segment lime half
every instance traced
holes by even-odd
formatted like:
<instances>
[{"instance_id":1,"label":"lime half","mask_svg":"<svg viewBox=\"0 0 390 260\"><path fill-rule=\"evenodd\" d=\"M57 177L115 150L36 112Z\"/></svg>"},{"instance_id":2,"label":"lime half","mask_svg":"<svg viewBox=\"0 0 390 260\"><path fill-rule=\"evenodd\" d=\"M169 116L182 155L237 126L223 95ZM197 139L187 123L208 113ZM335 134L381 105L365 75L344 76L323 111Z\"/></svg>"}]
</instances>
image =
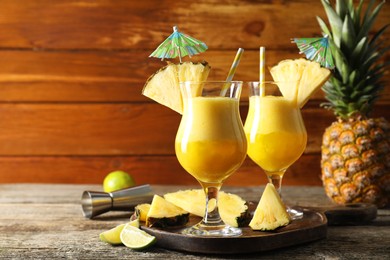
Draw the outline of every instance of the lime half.
<instances>
[{"instance_id":1,"label":"lime half","mask_svg":"<svg viewBox=\"0 0 390 260\"><path fill-rule=\"evenodd\" d=\"M156 238L155 237L150 235L144 231L138 228L133 226L129 223L124 226L124 227L121 233L120 234L120 238L123 244L127 247L138 250L147 248L154 244L156 242Z\"/></svg>"},{"instance_id":2,"label":"lime half","mask_svg":"<svg viewBox=\"0 0 390 260\"><path fill-rule=\"evenodd\" d=\"M99 237L101 241L106 242L113 245L118 245L122 244L122 242L120 236L121 233L126 224L122 224L104 232L100 233ZM128 224L137 228L139 227L139 220L137 219L128 223Z\"/></svg>"}]
</instances>

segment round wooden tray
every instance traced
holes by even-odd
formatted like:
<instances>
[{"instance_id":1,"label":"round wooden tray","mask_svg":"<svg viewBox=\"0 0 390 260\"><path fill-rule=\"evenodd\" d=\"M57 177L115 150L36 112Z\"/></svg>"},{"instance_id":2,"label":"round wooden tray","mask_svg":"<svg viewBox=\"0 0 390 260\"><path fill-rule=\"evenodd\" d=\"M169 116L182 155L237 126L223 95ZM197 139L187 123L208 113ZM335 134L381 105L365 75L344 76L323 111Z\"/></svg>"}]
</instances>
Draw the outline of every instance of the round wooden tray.
<instances>
[{"instance_id":1,"label":"round wooden tray","mask_svg":"<svg viewBox=\"0 0 390 260\"><path fill-rule=\"evenodd\" d=\"M157 238L157 245L163 248L196 253L230 254L243 253L250 253L271 250L294 245L300 244L325 238L327 231L327 220L324 213L308 209L303 209L304 215L302 219L293 221L288 226L279 228L274 231L263 232L259 231L254 231L249 227L242 227L243 234L238 237L203 237L180 234L183 228L167 229L150 228L143 226L141 228ZM191 217L187 226L190 226L200 221L199 217Z\"/></svg>"}]
</instances>

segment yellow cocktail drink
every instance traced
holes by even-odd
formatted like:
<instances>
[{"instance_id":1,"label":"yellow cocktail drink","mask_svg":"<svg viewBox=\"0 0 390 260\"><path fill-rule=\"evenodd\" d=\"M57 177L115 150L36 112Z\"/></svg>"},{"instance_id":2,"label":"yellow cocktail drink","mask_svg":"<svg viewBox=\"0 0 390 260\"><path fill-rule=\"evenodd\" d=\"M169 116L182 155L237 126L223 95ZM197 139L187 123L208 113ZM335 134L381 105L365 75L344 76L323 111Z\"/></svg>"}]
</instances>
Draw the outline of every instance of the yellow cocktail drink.
<instances>
[{"instance_id":1,"label":"yellow cocktail drink","mask_svg":"<svg viewBox=\"0 0 390 260\"><path fill-rule=\"evenodd\" d=\"M195 97L188 100L186 105L190 106L188 113L184 113L176 138L175 147L177 157L182 167L198 180L205 184L210 183L220 183L239 168L245 157L247 149L245 136L242 130L242 125L238 111L238 99L234 99L225 97Z\"/></svg>"},{"instance_id":2,"label":"yellow cocktail drink","mask_svg":"<svg viewBox=\"0 0 390 260\"><path fill-rule=\"evenodd\" d=\"M307 135L299 109L296 104L280 96L250 96L250 107L244 127L248 142L248 156L268 173L277 174L281 174L301 156L306 146L307 139Z\"/></svg>"},{"instance_id":3,"label":"yellow cocktail drink","mask_svg":"<svg viewBox=\"0 0 390 260\"><path fill-rule=\"evenodd\" d=\"M218 208L218 194L223 184L223 181L236 171L245 159L247 152L247 142L239 111L239 103L242 86L242 82L237 81L193 82L180 82L180 87L183 100L183 114L175 140L175 151L179 162L185 170L193 176L201 184L206 196L205 214L201 222L182 231L183 234L203 236L238 236L242 234L241 229L225 224L220 216ZM214 207L209 208L209 202L213 203Z\"/></svg>"}]
</instances>

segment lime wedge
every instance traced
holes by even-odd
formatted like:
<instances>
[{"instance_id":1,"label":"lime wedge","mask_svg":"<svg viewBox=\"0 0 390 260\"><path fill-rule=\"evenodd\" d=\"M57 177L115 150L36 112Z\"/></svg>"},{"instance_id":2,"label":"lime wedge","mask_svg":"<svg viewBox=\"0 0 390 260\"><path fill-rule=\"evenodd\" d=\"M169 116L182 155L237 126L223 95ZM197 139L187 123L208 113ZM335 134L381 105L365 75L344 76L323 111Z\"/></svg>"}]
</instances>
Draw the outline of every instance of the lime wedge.
<instances>
[{"instance_id":1,"label":"lime wedge","mask_svg":"<svg viewBox=\"0 0 390 260\"><path fill-rule=\"evenodd\" d=\"M106 242L113 245L117 245L122 244L121 240L120 239L120 234L126 224L122 224L104 232L100 233L99 237L101 241Z\"/></svg>"},{"instance_id":2,"label":"lime wedge","mask_svg":"<svg viewBox=\"0 0 390 260\"><path fill-rule=\"evenodd\" d=\"M122 224L104 232L100 233L99 237L101 241L106 242L113 245L117 245L122 244L122 242L120 236L121 233L126 224ZM139 221L140 220L136 219L132 221L128 223L128 224L137 228L139 227Z\"/></svg>"},{"instance_id":3,"label":"lime wedge","mask_svg":"<svg viewBox=\"0 0 390 260\"><path fill-rule=\"evenodd\" d=\"M155 237L150 235L144 231L138 228L133 226L129 223L125 225L125 226L120 234L120 239L124 245L132 249L141 250L139 249L144 249L152 245L156 242L156 238Z\"/></svg>"}]
</instances>

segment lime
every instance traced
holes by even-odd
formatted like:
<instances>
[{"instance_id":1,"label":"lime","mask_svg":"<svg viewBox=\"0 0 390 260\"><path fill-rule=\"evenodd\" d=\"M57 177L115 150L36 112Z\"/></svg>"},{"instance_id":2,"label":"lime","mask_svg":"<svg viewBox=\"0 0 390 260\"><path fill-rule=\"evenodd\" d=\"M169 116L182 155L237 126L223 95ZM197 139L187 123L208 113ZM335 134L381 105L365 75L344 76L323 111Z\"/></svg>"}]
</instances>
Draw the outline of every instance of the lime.
<instances>
[{"instance_id":1,"label":"lime","mask_svg":"<svg viewBox=\"0 0 390 260\"><path fill-rule=\"evenodd\" d=\"M126 224L122 224L104 232L100 233L99 237L101 241L106 242L110 244L115 245L122 244L121 240L120 239L120 234Z\"/></svg>"},{"instance_id":2,"label":"lime","mask_svg":"<svg viewBox=\"0 0 390 260\"><path fill-rule=\"evenodd\" d=\"M139 219L135 219L135 220L130 221L128 224L137 228L141 227L140 226L140 224Z\"/></svg>"},{"instance_id":3,"label":"lime","mask_svg":"<svg viewBox=\"0 0 390 260\"><path fill-rule=\"evenodd\" d=\"M156 237L153 236L138 228L133 226L129 223L125 225L125 226L120 234L120 238L123 244L129 248L138 250L147 248L154 244L156 241Z\"/></svg>"},{"instance_id":4,"label":"lime","mask_svg":"<svg viewBox=\"0 0 390 260\"><path fill-rule=\"evenodd\" d=\"M121 233L126 224L122 224L104 232L100 233L99 237L101 241L106 242L113 245L117 245L122 244L122 242L120 236ZM137 219L128 223L128 224L137 228L139 228L139 220Z\"/></svg>"},{"instance_id":5,"label":"lime","mask_svg":"<svg viewBox=\"0 0 390 260\"><path fill-rule=\"evenodd\" d=\"M105 178L103 182L103 190L106 192L111 192L113 191L131 187L135 185L135 182L132 176L125 172L120 170L116 171L114 171L108 174Z\"/></svg>"}]
</instances>

